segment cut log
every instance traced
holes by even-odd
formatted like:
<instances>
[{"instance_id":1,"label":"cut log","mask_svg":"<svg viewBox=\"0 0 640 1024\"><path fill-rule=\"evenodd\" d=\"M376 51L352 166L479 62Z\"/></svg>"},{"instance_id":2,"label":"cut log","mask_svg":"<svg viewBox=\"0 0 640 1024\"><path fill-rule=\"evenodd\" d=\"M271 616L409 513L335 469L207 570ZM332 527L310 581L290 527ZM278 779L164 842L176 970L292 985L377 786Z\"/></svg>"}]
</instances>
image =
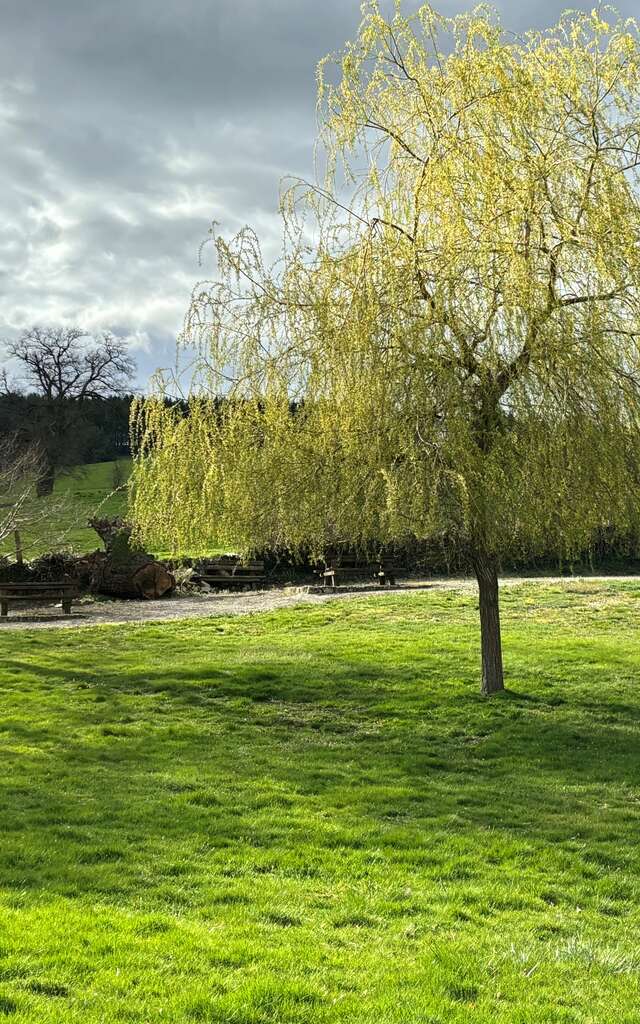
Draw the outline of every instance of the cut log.
<instances>
[{"instance_id":1,"label":"cut log","mask_svg":"<svg viewBox=\"0 0 640 1024\"><path fill-rule=\"evenodd\" d=\"M175 587L175 578L159 563L152 561L132 569L114 565L107 560L97 568L93 577L91 589L95 592L112 596L151 599L157 599L171 592Z\"/></svg>"},{"instance_id":2,"label":"cut log","mask_svg":"<svg viewBox=\"0 0 640 1024\"><path fill-rule=\"evenodd\" d=\"M91 589L95 592L114 596L153 599L159 598L173 590L176 584L175 577L150 554L132 546L131 539L132 527L121 519L91 519L88 524L99 534L105 544L106 552L94 562L91 584Z\"/></svg>"},{"instance_id":3,"label":"cut log","mask_svg":"<svg viewBox=\"0 0 640 1024\"><path fill-rule=\"evenodd\" d=\"M141 597L145 599L157 599L170 592L174 589L176 584L175 577L170 573L160 563L154 562L139 569L131 579Z\"/></svg>"}]
</instances>

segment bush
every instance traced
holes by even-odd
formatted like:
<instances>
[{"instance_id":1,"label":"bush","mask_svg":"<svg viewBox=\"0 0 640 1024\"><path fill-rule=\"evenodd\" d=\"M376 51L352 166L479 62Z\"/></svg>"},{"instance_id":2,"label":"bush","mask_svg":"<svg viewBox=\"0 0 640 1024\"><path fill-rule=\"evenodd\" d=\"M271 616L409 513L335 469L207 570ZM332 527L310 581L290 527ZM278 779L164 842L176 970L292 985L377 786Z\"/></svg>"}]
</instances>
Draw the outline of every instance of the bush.
<instances>
[{"instance_id":1,"label":"bush","mask_svg":"<svg viewBox=\"0 0 640 1024\"><path fill-rule=\"evenodd\" d=\"M73 556L63 553L51 553L43 555L30 563L30 567L35 582L58 582L68 579L76 579L78 575L76 560Z\"/></svg>"},{"instance_id":2,"label":"bush","mask_svg":"<svg viewBox=\"0 0 640 1024\"><path fill-rule=\"evenodd\" d=\"M0 582L9 583L33 582L33 574L29 566L25 563L18 563L10 561L6 556L0 556Z\"/></svg>"},{"instance_id":3,"label":"bush","mask_svg":"<svg viewBox=\"0 0 640 1024\"><path fill-rule=\"evenodd\" d=\"M75 559L68 554L52 553L43 556L29 563L19 563L10 561L6 556L0 556L0 582L13 583L32 583L61 582L65 580L75 580L78 576L78 572Z\"/></svg>"}]
</instances>

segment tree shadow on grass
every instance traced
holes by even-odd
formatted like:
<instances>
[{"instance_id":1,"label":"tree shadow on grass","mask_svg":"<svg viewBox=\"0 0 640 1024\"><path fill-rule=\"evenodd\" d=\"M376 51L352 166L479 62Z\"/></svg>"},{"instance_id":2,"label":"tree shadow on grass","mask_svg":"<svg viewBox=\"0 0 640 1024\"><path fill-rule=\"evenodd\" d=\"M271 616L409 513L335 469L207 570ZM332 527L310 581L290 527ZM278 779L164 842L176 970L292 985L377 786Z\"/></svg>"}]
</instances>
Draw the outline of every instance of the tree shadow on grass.
<instances>
[{"instance_id":1,"label":"tree shadow on grass","mask_svg":"<svg viewBox=\"0 0 640 1024\"><path fill-rule=\"evenodd\" d=\"M77 637L58 638L54 658L42 640L42 658L14 656L4 661L3 721L0 726L6 769L0 781L3 835L0 845L0 882L10 888L123 895L141 886L162 884L168 900L186 899L182 878L191 871L195 893L202 861L220 871L256 870L288 860L300 871L323 871L338 851L367 860L370 850L381 849L387 856L420 860L433 836L445 834L452 849L457 841L491 844L496 835L541 846L590 839L595 870L624 865L628 833L639 817L627 794L640 780L639 705L633 700L633 661L619 655L609 678L598 664L582 664L579 687L554 676L554 651L513 669L521 690L487 702L477 695L475 654L466 644L417 647L410 636L390 652L361 648L355 657L328 639L325 652L306 646L304 637L288 651L251 646L190 652L178 643L175 658L160 658L150 635L141 632L139 641L97 663L78 647Z\"/></svg>"}]
</instances>

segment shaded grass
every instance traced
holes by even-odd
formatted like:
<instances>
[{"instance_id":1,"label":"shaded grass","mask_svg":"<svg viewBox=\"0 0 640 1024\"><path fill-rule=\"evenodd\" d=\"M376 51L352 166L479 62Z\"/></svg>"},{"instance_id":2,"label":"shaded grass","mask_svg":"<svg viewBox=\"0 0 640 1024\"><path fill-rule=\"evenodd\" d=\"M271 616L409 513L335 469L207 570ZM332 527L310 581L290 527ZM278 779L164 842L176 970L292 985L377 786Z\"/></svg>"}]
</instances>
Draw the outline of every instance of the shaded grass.
<instances>
[{"instance_id":1,"label":"shaded grass","mask_svg":"<svg viewBox=\"0 0 640 1024\"><path fill-rule=\"evenodd\" d=\"M640 763L637 583L571 583L515 587L504 592L504 630L510 693L489 702L478 697L476 601L454 593L400 595L233 619L94 629L0 633L2 838L0 844L0 1016L19 1022L209 1021L229 1024L491 1022L636 1022L640 988L638 844Z\"/></svg>"}]
</instances>

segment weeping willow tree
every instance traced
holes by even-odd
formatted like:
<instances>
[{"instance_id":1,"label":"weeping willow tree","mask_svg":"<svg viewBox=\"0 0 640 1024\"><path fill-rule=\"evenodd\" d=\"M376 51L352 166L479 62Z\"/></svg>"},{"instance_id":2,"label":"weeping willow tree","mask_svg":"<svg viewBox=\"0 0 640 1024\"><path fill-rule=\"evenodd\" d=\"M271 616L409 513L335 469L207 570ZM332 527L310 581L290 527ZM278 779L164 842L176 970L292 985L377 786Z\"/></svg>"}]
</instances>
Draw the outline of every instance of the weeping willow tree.
<instances>
[{"instance_id":1,"label":"weeping willow tree","mask_svg":"<svg viewBox=\"0 0 640 1024\"><path fill-rule=\"evenodd\" d=\"M322 184L293 181L282 197L282 258L268 267L249 228L231 240L215 239L219 276L195 289L183 336L194 368L188 416L163 402L163 389L135 409L134 515L145 538L193 550L215 539L249 550L270 546L321 551L337 543L371 544L441 536L465 555L479 583L483 693L503 689L498 593L498 568L506 554L582 550L598 528L627 530L638 517L640 194L640 51L637 26L610 13L568 14L550 31L516 38L504 31L494 11L483 5L464 17L445 18L425 4L415 15L385 20L375 2L365 4L358 37L318 69Z\"/></svg>"}]
</instances>

